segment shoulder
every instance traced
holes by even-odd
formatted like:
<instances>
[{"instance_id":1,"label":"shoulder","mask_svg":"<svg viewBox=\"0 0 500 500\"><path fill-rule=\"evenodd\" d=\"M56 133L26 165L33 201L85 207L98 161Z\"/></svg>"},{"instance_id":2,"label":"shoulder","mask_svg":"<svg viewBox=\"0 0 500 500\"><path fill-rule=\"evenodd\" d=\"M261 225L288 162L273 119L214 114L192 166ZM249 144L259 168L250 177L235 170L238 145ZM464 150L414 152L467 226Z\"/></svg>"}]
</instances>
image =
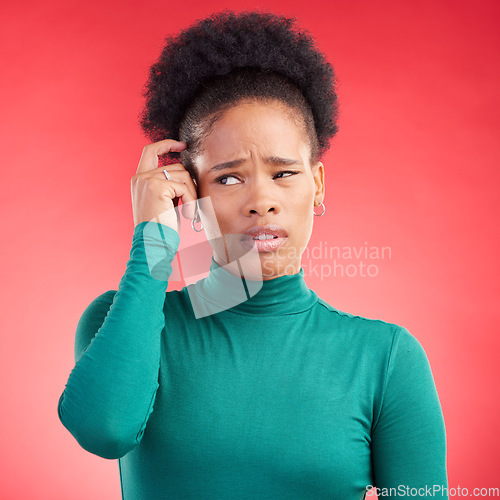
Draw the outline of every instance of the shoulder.
<instances>
[{"instance_id":1,"label":"shoulder","mask_svg":"<svg viewBox=\"0 0 500 500\"><path fill-rule=\"evenodd\" d=\"M117 292L117 290L108 290L95 298L91 303L92 306L92 304L96 305L101 304L111 304L113 301L114 297Z\"/></svg>"},{"instance_id":2,"label":"shoulder","mask_svg":"<svg viewBox=\"0 0 500 500\"><path fill-rule=\"evenodd\" d=\"M405 327L396 323L380 319L370 318L340 310L319 298L316 307L319 311L322 324L327 326L330 331L338 335L343 335L344 339L352 344L357 343L371 351L373 355L382 354L386 361L397 359L403 362L418 362L427 364L427 357L421 342Z\"/></svg>"},{"instance_id":3,"label":"shoulder","mask_svg":"<svg viewBox=\"0 0 500 500\"><path fill-rule=\"evenodd\" d=\"M384 340L392 343L397 337L404 336L408 336L414 338L406 328L396 323L380 319L370 318L356 314L350 313L336 308L322 299L318 297L317 306L321 315L328 321L335 324L338 328L345 329L354 334L369 336L379 341Z\"/></svg>"},{"instance_id":4,"label":"shoulder","mask_svg":"<svg viewBox=\"0 0 500 500\"><path fill-rule=\"evenodd\" d=\"M97 332L102 325L113 302L117 290L108 290L92 300L82 313L77 325L75 339L75 359L78 360L86 349Z\"/></svg>"},{"instance_id":5,"label":"shoulder","mask_svg":"<svg viewBox=\"0 0 500 500\"><path fill-rule=\"evenodd\" d=\"M79 324L83 323L87 321L91 321L97 315L105 311L107 312L113 302L114 297L117 292L116 290L109 290L94 298L89 304L84 311L80 319Z\"/></svg>"}]
</instances>

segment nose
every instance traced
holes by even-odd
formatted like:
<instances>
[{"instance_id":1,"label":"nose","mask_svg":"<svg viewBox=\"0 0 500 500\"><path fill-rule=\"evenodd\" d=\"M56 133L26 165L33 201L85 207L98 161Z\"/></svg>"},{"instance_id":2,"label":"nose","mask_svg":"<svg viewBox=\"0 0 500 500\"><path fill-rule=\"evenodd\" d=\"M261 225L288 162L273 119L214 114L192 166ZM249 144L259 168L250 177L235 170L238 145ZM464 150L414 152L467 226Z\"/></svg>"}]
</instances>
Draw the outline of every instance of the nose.
<instances>
[{"instance_id":1,"label":"nose","mask_svg":"<svg viewBox=\"0 0 500 500\"><path fill-rule=\"evenodd\" d=\"M280 213L280 204L278 198L277 187L273 180L267 175L260 174L256 175L247 183L245 191L245 200L243 210L245 215L254 215L265 216L268 212L276 213Z\"/></svg>"}]
</instances>

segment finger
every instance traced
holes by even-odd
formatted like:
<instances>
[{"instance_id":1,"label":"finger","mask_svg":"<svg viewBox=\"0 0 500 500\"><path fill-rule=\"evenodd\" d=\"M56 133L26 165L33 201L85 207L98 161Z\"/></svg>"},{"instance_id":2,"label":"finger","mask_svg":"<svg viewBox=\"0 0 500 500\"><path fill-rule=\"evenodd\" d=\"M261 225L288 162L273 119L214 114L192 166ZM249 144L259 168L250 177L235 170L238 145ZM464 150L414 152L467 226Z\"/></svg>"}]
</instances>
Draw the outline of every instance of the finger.
<instances>
[{"instance_id":1,"label":"finger","mask_svg":"<svg viewBox=\"0 0 500 500\"><path fill-rule=\"evenodd\" d=\"M174 206L178 207L179 203L179 200L182 200L182 214L187 218L193 219L195 217L196 207L197 194L193 186L189 182L187 183L181 179L181 180L175 182L182 183L187 189L189 196L184 195L180 197L182 198L177 197L173 199Z\"/></svg>"},{"instance_id":2,"label":"finger","mask_svg":"<svg viewBox=\"0 0 500 500\"><path fill-rule=\"evenodd\" d=\"M185 150L188 144L184 141L178 141L171 139L166 139L164 140L146 145L143 150L139 162L136 174L157 168L158 166L158 157L171 151L178 152Z\"/></svg>"},{"instance_id":3,"label":"finger","mask_svg":"<svg viewBox=\"0 0 500 500\"><path fill-rule=\"evenodd\" d=\"M197 194L198 190L194 180L191 176L191 174L187 171L183 165L179 163L171 164L166 166L157 168L156 171L151 171L151 175L155 174L166 178L164 171L165 169L171 178L175 180L180 182L184 182L189 188L193 197L197 199Z\"/></svg>"},{"instance_id":4,"label":"finger","mask_svg":"<svg viewBox=\"0 0 500 500\"><path fill-rule=\"evenodd\" d=\"M198 198L198 192L191 176L184 170L170 170L170 167L167 171L172 179L178 182L183 182L188 188L191 194L194 199ZM165 178L167 180L164 173L162 170L162 174ZM184 203L184 200L181 201Z\"/></svg>"},{"instance_id":5,"label":"finger","mask_svg":"<svg viewBox=\"0 0 500 500\"><path fill-rule=\"evenodd\" d=\"M172 200L181 198L183 206L182 210L183 216L193 220L195 216L196 206L196 201L197 197L193 195L189 186L185 183L181 181L170 180L166 182L168 182L168 186L165 187L165 195L172 199Z\"/></svg>"}]
</instances>

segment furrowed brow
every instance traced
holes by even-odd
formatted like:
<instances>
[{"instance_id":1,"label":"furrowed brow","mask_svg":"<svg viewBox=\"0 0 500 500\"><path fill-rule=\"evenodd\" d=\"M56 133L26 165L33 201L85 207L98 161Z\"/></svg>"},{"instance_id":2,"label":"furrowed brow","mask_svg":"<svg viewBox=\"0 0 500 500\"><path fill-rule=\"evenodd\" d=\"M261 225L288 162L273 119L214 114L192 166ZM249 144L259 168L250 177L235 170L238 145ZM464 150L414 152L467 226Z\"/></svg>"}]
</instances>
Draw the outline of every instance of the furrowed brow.
<instances>
[{"instance_id":1,"label":"furrowed brow","mask_svg":"<svg viewBox=\"0 0 500 500\"><path fill-rule=\"evenodd\" d=\"M218 171L235 167L239 165L245 161L242 159L238 159L231 161L222 163L215 166L210 169L208 173L210 173L213 171Z\"/></svg>"},{"instance_id":2,"label":"furrowed brow","mask_svg":"<svg viewBox=\"0 0 500 500\"><path fill-rule=\"evenodd\" d=\"M270 157L269 157L264 160L268 163L275 164L282 164L291 165L298 164L302 165L302 162L298 160L294 159L283 158L274 156Z\"/></svg>"},{"instance_id":3,"label":"furrowed brow","mask_svg":"<svg viewBox=\"0 0 500 500\"><path fill-rule=\"evenodd\" d=\"M302 162L294 159L280 158L282 157L273 156L271 157L267 157L264 162L277 165L284 165L282 164L291 165L302 165ZM214 166L207 172L209 173L222 170L233 168L239 166L246 160L242 159L232 160L233 161L225 162Z\"/></svg>"}]
</instances>

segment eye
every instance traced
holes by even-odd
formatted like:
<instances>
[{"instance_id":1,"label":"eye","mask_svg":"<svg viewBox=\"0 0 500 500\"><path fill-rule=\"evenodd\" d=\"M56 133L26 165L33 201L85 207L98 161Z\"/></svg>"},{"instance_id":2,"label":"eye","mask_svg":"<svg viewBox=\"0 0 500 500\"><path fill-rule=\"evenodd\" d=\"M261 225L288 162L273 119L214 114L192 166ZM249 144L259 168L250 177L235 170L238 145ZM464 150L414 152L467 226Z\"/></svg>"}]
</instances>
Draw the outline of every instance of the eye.
<instances>
[{"instance_id":1,"label":"eye","mask_svg":"<svg viewBox=\"0 0 500 500\"><path fill-rule=\"evenodd\" d=\"M236 182L227 182L227 179L233 178L234 179L239 180L235 176L230 174L226 174L215 179L215 182L222 185L233 185L238 183ZM283 178L282 174L289 174L289 176L294 175L300 173L297 171L292 171L288 170L290 171L281 171L276 174L275 174L274 178L278 178L279 179Z\"/></svg>"},{"instance_id":2,"label":"eye","mask_svg":"<svg viewBox=\"0 0 500 500\"><path fill-rule=\"evenodd\" d=\"M275 177L282 178L284 177L277 177L282 174L287 174L294 175L300 172L297 171L280 171L282 172L278 172Z\"/></svg>"},{"instance_id":3,"label":"eye","mask_svg":"<svg viewBox=\"0 0 500 500\"><path fill-rule=\"evenodd\" d=\"M228 178L232 178L236 179L236 177L232 175L227 174L219 177L215 179L215 182L224 185L230 185L234 184L234 182L230 183L226 182L222 182L223 180L227 180Z\"/></svg>"}]
</instances>

